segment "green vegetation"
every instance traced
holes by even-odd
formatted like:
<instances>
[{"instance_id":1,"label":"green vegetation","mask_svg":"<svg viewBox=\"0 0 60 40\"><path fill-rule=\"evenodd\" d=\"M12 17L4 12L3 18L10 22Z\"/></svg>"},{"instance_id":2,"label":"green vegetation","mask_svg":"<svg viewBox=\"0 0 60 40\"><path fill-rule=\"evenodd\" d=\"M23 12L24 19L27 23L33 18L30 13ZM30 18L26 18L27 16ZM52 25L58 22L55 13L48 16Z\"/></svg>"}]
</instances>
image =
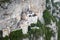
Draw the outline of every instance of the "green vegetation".
<instances>
[{"instance_id":1,"label":"green vegetation","mask_svg":"<svg viewBox=\"0 0 60 40\"><path fill-rule=\"evenodd\" d=\"M41 24L42 23L38 20L36 24L30 24L32 25L28 27L30 27L30 29L27 34L23 34L22 31L23 30L20 30L14 31L10 33L9 38L8 36L3 39L5 40L9 40L7 39L14 40L22 40L24 38L29 38L29 40L35 40L33 39L37 40L40 36L44 36L45 33L45 35L44 39L46 40L50 40L50 39L53 34L52 32L54 32L48 27L45 26L47 25ZM40 28L38 29L31 29L31 27L35 27L36 26ZM33 35L33 36L32 37L32 35Z\"/></svg>"},{"instance_id":2,"label":"green vegetation","mask_svg":"<svg viewBox=\"0 0 60 40\"><path fill-rule=\"evenodd\" d=\"M30 39L34 40L34 38L37 40L39 38L40 34L40 30L38 29L31 29L29 32L29 37L30 35L29 39L30 38L29 40L32 40ZM33 36L33 37L30 36L34 35Z\"/></svg>"},{"instance_id":3,"label":"green vegetation","mask_svg":"<svg viewBox=\"0 0 60 40\"><path fill-rule=\"evenodd\" d=\"M29 33L21 35L24 37L21 38L29 38Z\"/></svg>"},{"instance_id":4,"label":"green vegetation","mask_svg":"<svg viewBox=\"0 0 60 40\"><path fill-rule=\"evenodd\" d=\"M9 36L10 40L21 40L22 38L22 30L19 30L11 32Z\"/></svg>"},{"instance_id":5,"label":"green vegetation","mask_svg":"<svg viewBox=\"0 0 60 40\"><path fill-rule=\"evenodd\" d=\"M31 40L34 40L34 36L36 39L36 40L40 37L38 36L44 36L45 33L45 35L44 39L46 40L50 40L51 39L51 35L52 37L54 33L53 34L53 30L50 30L52 29L43 24L40 24L42 23L38 20L35 26L38 26L40 28L38 29L30 29L29 33L30 37L32 33L33 36L33 39ZM31 37L29 38L31 39Z\"/></svg>"},{"instance_id":6,"label":"green vegetation","mask_svg":"<svg viewBox=\"0 0 60 40\"><path fill-rule=\"evenodd\" d=\"M43 13L43 17L45 22L45 24L50 24L51 20L54 22L56 22L57 21L55 17L51 15L49 11L47 10L46 9Z\"/></svg>"},{"instance_id":7,"label":"green vegetation","mask_svg":"<svg viewBox=\"0 0 60 40\"><path fill-rule=\"evenodd\" d=\"M42 27L43 24L38 20L37 21L36 26L38 27Z\"/></svg>"},{"instance_id":8,"label":"green vegetation","mask_svg":"<svg viewBox=\"0 0 60 40\"><path fill-rule=\"evenodd\" d=\"M36 24L30 24L32 25L28 27L30 27L29 33L34 34L35 32L37 36L39 33L39 36L42 32L42 29L41 28L43 24L41 24L41 23L38 19ZM35 26L40 28L38 29L31 29L31 27L36 27ZM41 33L40 34L40 32L41 32Z\"/></svg>"},{"instance_id":9,"label":"green vegetation","mask_svg":"<svg viewBox=\"0 0 60 40\"><path fill-rule=\"evenodd\" d=\"M4 40L8 40L10 38L7 36L2 39Z\"/></svg>"},{"instance_id":10,"label":"green vegetation","mask_svg":"<svg viewBox=\"0 0 60 40\"><path fill-rule=\"evenodd\" d=\"M46 3L49 3L49 0L46 0Z\"/></svg>"},{"instance_id":11,"label":"green vegetation","mask_svg":"<svg viewBox=\"0 0 60 40\"><path fill-rule=\"evenodd\" d=\"M5 3L6 2L10 2L10 0L0 0L0 2Z\"/></svg>"},{"instance_id":12,"label":"green vegetation","mask_svg":"<svg viewBox=\"0 0 60 40\"><path fill-rule=\"evenodd\" d=\"M49 8L47 4L51 3L50 2L49 0L46 0L46 8L49 9L50 9L50 5Z\"/></svg>"},{"instance_id":13,"label":"green vegetation","mask_svg":"<svg viewBox=\"0 0 60 40\"><path fill-rule=\"evenodd\" d=\"M53 22L57 22L56 17L55 16L51 16L51 18Z\"/></svg>"},{"instance_id":14,"label":"green vegetation","mask_svg":"<svg viewBox=\"0 0 60 40\"><path fill-rule=\"evenodd\" d=\"M57 21L58 33L58 40L60 40L60 19L58 23Z\"/></svg>"},{"instance_id":15,"label":"green vegetation","mask_svg":"<svg viewBox=\"0 0 60 40\"><path fill-rule=\"evenodd\" d=\"M10 33L9 37L7 36L2 39L5 40L9 40L7 39L14 40L22 40L24 38L29 38L29 40L32 40L30 39L34 40L35 37L35 40L36 40L40 37L38 36L44 36L45 35L44 39L46 40L50 40L52 38L50 37L54 35L53 30L50 30L52 29L46 26L46 25L50 24L52 19L53 22L56 22L56 18L50 14L51 13L47 10L52 8L50 6L48 7L47 8L43 13L43 17L45 22L45 24L41 24L41 23L38 19L36 24L32 23L29 27L28 29L28 33L27 34L23 34L22 31L23 30L17 30ZM58 30L58 34L60 34L59 30L60 32L60 20L58 23L57 21ZM9 2L11 0L4 0L0 2L6 3L4 2ZM36 26L40 28L38 29L31 29L31 27L35 27ZM46 3L49 3L49 0L46 0ZM60 37L59 39L60 35L58 35L58 40L60 40ZM30 36L33 35L33 37ZM52 3L53 3L53 2L52 1ZM55 5L54 4L54 6L55 6Z\"/></svg>"},{"instance_id":16,"label":"green vegetation","mask_svg":"<svg viewBox=\"0 0 60 40\"><path fill-rule=\"evenodd\" d=\"M24 34L23 35L22 30L19 30L11 32L9 36L10 40L23 40L21 39L25 38L29 37L29 34Z\"/></svg>"},{"instance_id":17,"label":"green vegetation","mask_svg":"<svg viewBox=\"0 0 60 40\"><path fill-rule=\"evenodd\" d=\"M31 26L32 27L36 26L36 24L32 23Z\"/></svg>"},{"instance_id":18,"label":"green vegetation","mask_svg":"<svg viewBox=\"0 0 60 40\"><path fill-rule=\"evenodd\" d=\"M43 25L41 23L38 19L37 21L38 22L34 24L33 22L30 26L30 27L34 27L35 26L39 27Z\"/></svg>"},{"instance_id":19,"label":"green vegetation","mask_svg":"<svg viewBox=\"0 0 60 40\"><path fill-rule=\"evenodd\" d=\"M29 36L29 40L32 40L30 39L34 40L35 37L35 40L36 40L40 37L38 36L42 36L42 32L41 27L42 25L40 21L38 20L36 24L34 24L32 23L30 27L29 25L30 29L28 32L30 37ZM31 29L31 27L35 27L36 26L40 28L38 29ZM33 35L33 37L30 36Z\"/></svg>"},{"instance_id":20,"label":"green vegetation","mask_svg":"<svg viewBox=\"0 0 60 40\"><path fill-rule=\"evenodd\" d=\"M45 21L45 24L50 24L51 20L51 15L49 11L47 10L46 9L43 13L43 17Z\"/></svg>"},{"instance_id":21,"label":"green vegetation","mask_svg":"<svg viewBox=\"0 0 60 40\"><path fill-rule=\"evenodd\" d=\"M53 34L53 30L52 30L48 27L46 27L45 32L45 40L51 40L51 36L55 35Z\"/></svg>"},{"instance_id":22,"label":"green vegetation","mask_svg":"<svg viewBox=\"0 0 60 40\"><path fill-rule=\"evenodd\" d=\"M52 8L51 7L50 5L47 7L46 7L48 10Z\"/></svg>"}]
</instances>

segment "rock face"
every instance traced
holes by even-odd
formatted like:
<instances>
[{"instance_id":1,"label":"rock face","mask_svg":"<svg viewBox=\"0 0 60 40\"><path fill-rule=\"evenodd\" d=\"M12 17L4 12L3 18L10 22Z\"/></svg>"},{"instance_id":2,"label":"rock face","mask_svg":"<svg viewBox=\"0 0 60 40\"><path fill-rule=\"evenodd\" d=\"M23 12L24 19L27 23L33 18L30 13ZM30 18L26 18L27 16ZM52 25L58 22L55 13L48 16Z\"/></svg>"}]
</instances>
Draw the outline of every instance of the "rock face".
<instances>
[{"instance_id":1,"label":"rock face","mask_svg":"<svg viewBox=\"0 0 60 40\"><path fill-rule=\"evenodd\" d=\"M10 0L10 2L2 3L0 3L0 25L2 28L3 29L7 29L7 27L9 27L11 31L15 30L19 28L22 29L24 35L25 34L28 32L28 25L30 25L32 23L36 23L37 22L37 18L38 19L41 21L43 14L44 9L45 11L45 3L46 5L45 0Z\"/></svg>"}]
</instances>

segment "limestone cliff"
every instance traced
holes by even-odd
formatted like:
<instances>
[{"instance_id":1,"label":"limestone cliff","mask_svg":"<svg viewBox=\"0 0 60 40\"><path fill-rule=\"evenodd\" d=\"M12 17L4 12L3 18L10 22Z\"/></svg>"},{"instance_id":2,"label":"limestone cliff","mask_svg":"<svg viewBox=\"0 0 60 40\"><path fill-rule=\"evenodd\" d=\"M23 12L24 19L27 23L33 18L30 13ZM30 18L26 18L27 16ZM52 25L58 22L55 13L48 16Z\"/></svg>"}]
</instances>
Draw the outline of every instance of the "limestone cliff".
<instances>
[{"instance_id":1,"label":"limestone cliff","mask_svg":"<svg viewBox=\"0 0 60 40\"><path fill-rule=\"evenodd\" d=\"M0 27L2 27L2 30L7 29L8 26L10 29L10 31L13 31L20 28L21 29L22 27L24 35L28 30L27 27L28 29L28 25L30 25L32 23L36 23L38 18L40 21L44 19L43 18L42 15L43 17L43 12L45 9L45 3L46 5L45 0L11 0L8 2L3 2L5 3L0 2ZM43 24L43 21L42 22Z\"/></svg>"}]
</instances>

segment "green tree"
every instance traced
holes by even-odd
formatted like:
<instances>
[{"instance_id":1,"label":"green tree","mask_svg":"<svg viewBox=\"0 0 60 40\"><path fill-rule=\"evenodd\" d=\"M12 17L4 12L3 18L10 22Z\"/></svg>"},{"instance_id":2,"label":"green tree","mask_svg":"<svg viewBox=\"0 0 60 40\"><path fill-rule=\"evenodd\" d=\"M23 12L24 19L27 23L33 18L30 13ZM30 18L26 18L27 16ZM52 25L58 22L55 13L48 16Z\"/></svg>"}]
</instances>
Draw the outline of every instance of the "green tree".
<instances>
[{"instance_id":1,"label":"green tree","mask_svg":"<svg viewBox=\"0 0 60 40\"><path fill-rule=\"evenodd\" d=\"M50 24L51 20L51 15L49 11L47 10L46 9L43 13L43 17L45 21L45 24Z\"/></svg>"},{"instance_id":2,"label":"green tree","mask_svg":"<svg viewBox=\"0 0 60 40\"><path fill-rule=\"evenodd\" d=\"M38 27L42 27L42 24L38 19L37 22L35 25Z\"/></svg>"},{"instance_id":3,"label":"green tree","mask_svg":"<svg viewBox=\"0 0 60 40\"><path fill-rule=\"evenodd\" d=\"M54 22L58 21L56 19L56 17L52 16L48 10L45 10L43 13L43 17L46 25L50 24L52 19L53 23Z\"/></svg>"},{"instance_id":4,"label":"green tree","mask_svg":"<svg viewBox=\"0 0 60 40\"><path fill-rule=\"evenodd\" d=\"M22 35L23 37L22 30L17 30L12 32L11 32L9 36L10 40L22 40Z\"/></svg>"},{"instance_id":5,"label":"green tree","mask_svg":"<svg viewBox=\"0 0 60 40\"><path fill-rule=\"evenodd\" d=\"M48 27L46 27L45 32L45 40L51 40L51 38L54 34L53 35L53 30L52 30Z\"/></svg>"},{"instance_id":6,"label":"green tree","mask_svg":"<svg viewBox=\"0 0 60 40\"><path fill-rule=\"evenodd\" d=\"M31 24L31 26L29 26L29 30L30 28L29 32L30 38L28 39L33 40L34 40L35 37L35 40L36 40L40 37L38 36L42 36L43 33L41 28L42 26L41 22L40 22L38 19L36 24ZM35 27L36 26L40 28L38 29L31 29L31 27ZM30 36L33 35L33 37Z\"/></svg>"},{"instance_id":7,"label":"green tree","mask_svg":"<svg viewBox=\"0 0 60 40\"><path fill-rule=\"evenodd\" d=\"M3 37L3 40L8 40L9 38L10 37L7 36Z\"/></svg>"}]
</instances>

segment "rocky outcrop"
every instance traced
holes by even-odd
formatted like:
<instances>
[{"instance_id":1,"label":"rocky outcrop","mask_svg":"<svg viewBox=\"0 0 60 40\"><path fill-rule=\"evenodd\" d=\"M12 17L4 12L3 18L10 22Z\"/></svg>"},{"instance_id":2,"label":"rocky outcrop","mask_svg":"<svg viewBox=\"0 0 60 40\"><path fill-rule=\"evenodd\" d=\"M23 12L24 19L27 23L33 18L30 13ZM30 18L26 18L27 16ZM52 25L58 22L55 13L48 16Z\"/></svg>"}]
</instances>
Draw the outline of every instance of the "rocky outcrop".
<instances>
[{"instance_id":1,"label":"rocky outcrop","mask_svg":"<svg viewBox=\"0 0 60 40\"><path fill-rule=\"evenodd\" d=\"M10 0L10 2L2 3L0 4L0 23L1 25L0 25L2 27L2 29L9 27L11 31L12 31L18 28L22 29L23 33L26 34L28 32L28 25L30 25L31 23L36 23L38 18L41 21L43 15L43 11L45 10L45 5L46 3L45 3L45 0ZM2 26L3 25L3 26Z\"/></svg>"}]
</instances>

